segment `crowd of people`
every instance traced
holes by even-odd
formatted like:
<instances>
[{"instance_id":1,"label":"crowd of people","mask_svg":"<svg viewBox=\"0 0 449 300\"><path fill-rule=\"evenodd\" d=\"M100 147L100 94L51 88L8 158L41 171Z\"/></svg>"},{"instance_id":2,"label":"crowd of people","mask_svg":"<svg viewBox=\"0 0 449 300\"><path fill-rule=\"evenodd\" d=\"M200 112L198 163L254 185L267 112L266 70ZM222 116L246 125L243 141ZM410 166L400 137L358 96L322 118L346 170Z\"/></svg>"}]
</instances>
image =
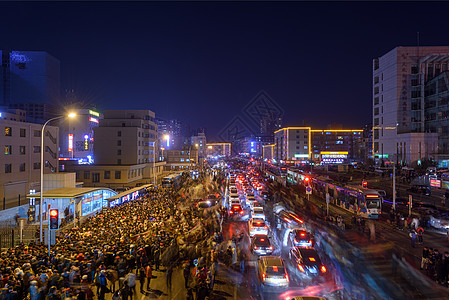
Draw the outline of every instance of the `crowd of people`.
<instances>
[{"instance_id":1,"label":"crowd of people","mask_svg":"<svg viewBox=\"0 0 449 300\"><path fill-rule=\"evenodd\" d=\"M160 189L148 192L136 200L122 204L112 208L106 208L94 216L88 218L81 226L65 230L61 229L49 257L46 246L38 243L22 244L1 253L0 262L1 299L17 300L22 299L40 300L77 299L95 299L104 300L107 293L112 293L112 299L136 299L138 282L141 294L156 292L151 287L151 280L154 276L154 271L160 271L164 267L168 292L171 288L171 279L174 269L183 267L193 272L184 272L186 279L186 287L192 289L206 280L214 261L213 248L213 237L219 225L219 214L212 213L203 219L189 199L189 189L184 188L183 192L166 189Z\"/></svg>"}]
</instances>

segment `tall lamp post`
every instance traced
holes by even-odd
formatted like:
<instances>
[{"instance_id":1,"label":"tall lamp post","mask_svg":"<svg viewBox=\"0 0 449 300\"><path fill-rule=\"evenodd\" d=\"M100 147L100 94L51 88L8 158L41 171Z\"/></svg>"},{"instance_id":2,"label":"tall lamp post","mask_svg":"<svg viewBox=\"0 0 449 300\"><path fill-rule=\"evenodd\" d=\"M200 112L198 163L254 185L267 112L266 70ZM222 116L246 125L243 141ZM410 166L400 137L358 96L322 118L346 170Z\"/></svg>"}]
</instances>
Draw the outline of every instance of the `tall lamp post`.
<instances>
[{"instance_id":1,"label":"tall lamp post","mask_svg":"<svg viewBox=\"0 0 449 300\"><path fill-rule=\"evenodd\" d=\"M67 115L64 115L52 118L46 121L43 126L41 132L41 147L40 151L41 155L40 166L40 205L39 209L40 227L40 243L44 242L43 241L43 198L44 166L44 133L46 125L52 121L59 119L65 118L66 117L73 118L77 115L75 113L71 113ZM74 208L76 211L76 203L74 203Z\"/></svg>"}]
</instances>

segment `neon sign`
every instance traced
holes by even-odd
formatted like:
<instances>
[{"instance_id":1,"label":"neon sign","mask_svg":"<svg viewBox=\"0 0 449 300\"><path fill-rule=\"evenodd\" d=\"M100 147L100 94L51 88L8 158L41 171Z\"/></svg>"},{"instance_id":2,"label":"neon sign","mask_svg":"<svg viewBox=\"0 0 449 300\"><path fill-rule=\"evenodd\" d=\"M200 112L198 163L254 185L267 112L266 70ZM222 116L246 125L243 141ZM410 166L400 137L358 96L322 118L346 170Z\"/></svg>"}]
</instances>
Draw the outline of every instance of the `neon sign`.
<instances>
[{"instance_id":1,"label":"neon sign","mask_svg":"<svg viewBox=\"0 0 449 300\"><path fill-rule=\"evenodd\" d=\"M89 110L89 114L97 117L100 117L100 114L99 113L95 111Z\"/></svg>"},{"instance_id":2,"label":"neon sign","mask_svg":"<svg viewBox=\"0 0 449 300\"><path fill-rule=\"evenodd\" d=\"M71 152L73 151L73 134L69 134L68 137L68 151Z\"/></svg>"},{"instance_id":3,"label":"neon sign","mask_svg":"<svg viewBox=\"0 0 449 300\"><path fill-rule=\"evenodd\" d=\"M99 123L98 119L93 117L89 117L89 121L96 123Z\"/></svg>"}]
</instances>

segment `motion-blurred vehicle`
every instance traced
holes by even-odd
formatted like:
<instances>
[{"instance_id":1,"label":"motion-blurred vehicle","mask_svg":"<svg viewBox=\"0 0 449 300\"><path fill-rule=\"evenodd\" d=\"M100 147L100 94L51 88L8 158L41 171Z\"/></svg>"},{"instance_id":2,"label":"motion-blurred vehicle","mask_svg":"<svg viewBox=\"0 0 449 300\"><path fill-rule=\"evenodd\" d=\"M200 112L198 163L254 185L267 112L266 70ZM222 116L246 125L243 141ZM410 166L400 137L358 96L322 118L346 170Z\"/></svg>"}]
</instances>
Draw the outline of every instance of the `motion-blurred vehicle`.
<instances>
[{"instance_id":1,"label":"motion-blurred vehicle","mask_svg":"<svg viewBox=\"0 0 449 300\"><path fill-rule=\"evenodd\" d=\"M435 228L438 229L448 230L449 228L449 213L445 212L444 213L440 212L433 212L435 213L429 215L430 221L430 225Z\"/></svg>"},{"instance_id":2,"label":"motion-blurred vehicle","mask_svg":"<svg viewBox=\"0 0 449 300\"><path fill-rule=\"evenodd\" d=\"M408 189L406 190L409 192L416 193L424 195L431 195L431 190L429 186L421 185L414 185Z\"/></svg>"},{"instance_id":3,"label":"motion-blurred vehicle","mask_svg":"<svg viewBox=\"0 0 449 300\"><path fill-rule=\"evenodd\" d=\"M250 237L252 237L256 234L263 234L267 235L268 233L268 227L263 219L255 219L253 218L248 221L249 229L249 233Z\"/></svg>"},{"instance_id":4,"label":"motion-blurred vehicle","mask_svg":"<svg viewBox=\"0 0 449 300\"><path fill-rule=\"evenodd\" d=\"M289 283L289 277L282 258L277 256L260 256L258 260L258 273L262 288L265 286L269 286L288 287Z\"/></svg>"},{"instance_id":5,"label":"motion-blurred vehicle","mask_svg":"<svg viewBox=\"0 0 449 300\"><path fill-rule=\"evenodd\" d=\"M267 235L259 234L255 234L251 241L251 248L252 252L258 255L268 255L272 253L273 249L273 248Z\"/></svg>"},{"instance_id":6,"label":"motion-blurred vehicle","mask_svg":"<svg viewBox=\"0 0 449 300\"><path fill-rule=\"evenodd\" d=\"M319 256L315 249L310 247L306 248L297 247L293 247L289 253L289 257L292 262L298 269L300 271L308 275L316 276L317 275L327 275L327 268L323 265Z\"/></svg>"},{"instance_id":7,"label":"motion-blurred vehicle","mask_svg":"<svg viewBox=\"0 0 449 300\"><path fill-rule=\"evenodd\" d=\"M244 210L243 210L241 205L239 204L232 204L230 209L229 211L229 215L230 217L238 215L242 216L243 214L244 216Z\"/></svg>"},{"instance_id":8,"label":"motion-blurred vehicle","mask_svg":"<svg viewBox=\"0 0 449 300\"><path fill-rule=\"evenodd\" d=\"M253 201L251 205L251 210L254 210L256 208L263 208L263 207L261 203L257 201Z\"/></svg>"},{"instance_id":9,"label":"motion-blurred vehicle","mask_svg":"<svg viewBox=\"0 0 449 300\"><path fill-rule=\"evenodd\" d=\"M303 229L293 229L290 233L290 238L293 246L296 247L313 247L313 240L310 234L310 233Z\"/></svg>"},{"instance_id":10,"label":"motion-blurred vehicle","mask_svg":"<svg viewBox=\"0 0 449 300\"><path fill-rule=\"evenodd\" d=\"M251 210L251 214L252 218L258 219L262 219L265 220L265 216L264 209L261 207L256 207Z\"/></svg>"}]
</instances>

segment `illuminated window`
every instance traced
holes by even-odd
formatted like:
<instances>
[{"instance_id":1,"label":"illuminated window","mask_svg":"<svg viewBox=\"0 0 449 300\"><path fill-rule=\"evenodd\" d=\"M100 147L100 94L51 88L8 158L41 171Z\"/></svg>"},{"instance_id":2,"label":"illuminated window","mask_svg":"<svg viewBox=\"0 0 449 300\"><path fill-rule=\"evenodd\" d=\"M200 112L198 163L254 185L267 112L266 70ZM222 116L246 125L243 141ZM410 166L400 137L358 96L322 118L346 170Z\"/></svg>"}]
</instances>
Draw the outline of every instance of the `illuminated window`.
<instances>
[{"instance_id":1,"label":"illuminated window","mask_svg":"<svg viewBox=\"0 0 449 300\"><path fill-rule=\"evenodd\" d=\"M4 150L4 154L7 155L11 155L12 153L11 154L12 150L12 146L10 145L5 145Z\"/></svg>"},{"instance_id":2,"label":"illuminated window","mask_svg":"<svg viewBox=\"0 0 449 300\"><path fill-rule=\"evenodd\" d=\"M19 151L20 155L22 155L26 154L25 146L20 146Z\"/></svg>"},{"instance_id":3,"label":"illuminated window","mask_svg":"<svg viewBox=\"0 0 449 300\"><path fill-rule=\"evenodd\" d=\"M10 127L5 127L5 136L12 136L12 128Z\"/></svg>"}]
</instances>

